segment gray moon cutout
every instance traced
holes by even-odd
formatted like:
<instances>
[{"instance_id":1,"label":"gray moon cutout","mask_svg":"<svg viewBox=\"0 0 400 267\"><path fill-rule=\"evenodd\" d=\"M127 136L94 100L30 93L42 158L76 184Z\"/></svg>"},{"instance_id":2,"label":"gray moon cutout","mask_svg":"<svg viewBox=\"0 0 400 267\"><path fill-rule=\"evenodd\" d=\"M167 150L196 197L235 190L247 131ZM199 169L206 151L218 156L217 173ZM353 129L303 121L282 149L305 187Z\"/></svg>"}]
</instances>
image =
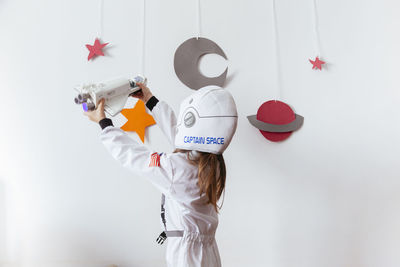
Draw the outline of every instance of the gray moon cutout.
<instances>
[{"instance_id":1,"label":"gray moon cutout","mask_svg":"<svg viewBox=\"0 0 400 267\"><path fill-rule=\"evenodd\" d=\"M183 83L190 88L196 90L209 85L215 85L221 87L224 85L227 76L228 68L225 69L224 73L217 77L205 77L199 70L198 64L201 57L206 54L217 54L226 59L227 58L223 50L214 42L208 39L199 37L200 38L191 38L182 43L176 50L174 58L174 67L176 75L181 81Z\"/></svg>"}]
</instances>

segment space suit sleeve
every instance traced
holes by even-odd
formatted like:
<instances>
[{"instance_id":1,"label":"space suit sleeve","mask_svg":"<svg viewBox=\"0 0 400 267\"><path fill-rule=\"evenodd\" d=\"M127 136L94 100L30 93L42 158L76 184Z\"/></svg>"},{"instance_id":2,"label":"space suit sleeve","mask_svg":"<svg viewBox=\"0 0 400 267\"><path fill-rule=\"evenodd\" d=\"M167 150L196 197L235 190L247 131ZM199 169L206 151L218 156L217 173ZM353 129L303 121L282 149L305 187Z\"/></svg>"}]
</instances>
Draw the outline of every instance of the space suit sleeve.
<instances>
[{"instance_id":1,"label":"space suit sleeve","mask_svg":"<svg viewBox=\"0 0 400 267\"><path fill-rule=\"evenodd\" d=\"M172 186L173 176L172 167L169 155L165 154L159 154L152 151L146 146L137 142L128 135L122 130L112 126L108 126L101 131L100 140L114 159L115 159L132 172L139 176L145 177L161 192L167 195Z\"/></svg>"},{"instance_id":2,"label":"space suit sleeve","mask_svg":"<svg viewBox=\"0 0 400 267\"><path fill-rule=\"evenodd\" d=\"M164 101L160 101L153 107L152 112L153 118L154 118L157 124L161 129L164 134L167 138L171 145L175 147L175 139L176 131L177 119L174 112L170 106L165 102Z\"/></svg>"}]
</instances>

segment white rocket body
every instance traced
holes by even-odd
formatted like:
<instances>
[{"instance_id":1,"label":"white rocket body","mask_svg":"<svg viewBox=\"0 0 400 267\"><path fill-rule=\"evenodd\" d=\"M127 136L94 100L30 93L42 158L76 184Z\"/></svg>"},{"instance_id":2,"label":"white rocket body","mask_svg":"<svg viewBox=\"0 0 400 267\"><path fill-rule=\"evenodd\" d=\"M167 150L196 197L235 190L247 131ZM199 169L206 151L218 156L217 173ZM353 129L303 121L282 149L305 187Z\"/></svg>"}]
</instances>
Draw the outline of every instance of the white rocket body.
<instances>
[{"instance_id":1,"label":"white rocket body","mask_svg":"<svg viewBox=\"0 0 400 267\"><path fill-rule=\"evenodd\" d=\"M136 83L146 83L146 79L142 76L138 76L133 79L119 78L103 82L83 85L75 88L79 93L75 100L75 104L82 104L84 110L86 111L95 109L99 100L103 98L105 99L105 110L110 116L114 116L118 114L124 107L126 103L129 96L133 93L140 90Z\"/></svg>"}]
</instances>

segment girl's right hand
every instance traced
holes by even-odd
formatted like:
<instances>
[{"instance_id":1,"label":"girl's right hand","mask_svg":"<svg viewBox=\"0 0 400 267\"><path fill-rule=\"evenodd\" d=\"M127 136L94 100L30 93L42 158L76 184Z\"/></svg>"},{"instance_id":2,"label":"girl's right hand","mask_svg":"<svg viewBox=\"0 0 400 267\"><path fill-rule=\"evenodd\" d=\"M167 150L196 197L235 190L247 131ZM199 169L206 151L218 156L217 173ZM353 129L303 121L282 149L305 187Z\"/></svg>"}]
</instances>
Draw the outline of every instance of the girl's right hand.
<instances>
[{"instance_id":1,"label":"girl's right hand","mask_svg":"<svg viewBox=\"0 0 400 267\"><path fill-rule=\"evenodd\" d=\"M142 88L141 89L141 90L134 92L136 93L131 94L132 97L138 98L144 102L146 104L149 99L153 96L150 90L147 86L142 83L137 83L138 87Z\"/></svg>"}]
</instances>

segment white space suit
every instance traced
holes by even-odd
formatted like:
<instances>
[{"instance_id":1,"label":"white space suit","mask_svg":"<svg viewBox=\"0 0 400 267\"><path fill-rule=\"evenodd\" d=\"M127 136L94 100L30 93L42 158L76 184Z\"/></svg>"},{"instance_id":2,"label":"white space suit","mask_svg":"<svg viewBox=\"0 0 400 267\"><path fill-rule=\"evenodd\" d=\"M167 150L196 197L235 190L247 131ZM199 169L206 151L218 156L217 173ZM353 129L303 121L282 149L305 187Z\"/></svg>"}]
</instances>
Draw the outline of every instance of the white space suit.
<instances>
[{"instance_id":1,"label":"white space suit","mask_svg":"<svg viewBox=\"0 0 400 267\"><path fill-rule=\"evenodd\" d=\"M152 156L155 152L144 145L133 140L122 130L111 125L104 128L101 133L100 140L115 159L134 173L147 179L165 196L166 224L167 230L183 230L183 237L168 237L166 257L168 266L173 267L185 267L189 266L214 267L222 266L215 238L215 234L218 223L218 215L213 206L207 203L207 196L203 193L200 197L200 190L197 184L198 180L198 167L188 162L186 153L158 154L159 164L152 164ZM177 120L173 111L165 102L159 101L152 109L152 114L155 120L171 144L176 147ZM194 149L191 153L195 156L199 154ZM235 123L233 132L237 128ZM181 113L180 118L185 116Z\"/></svg>"}]
</instances>

